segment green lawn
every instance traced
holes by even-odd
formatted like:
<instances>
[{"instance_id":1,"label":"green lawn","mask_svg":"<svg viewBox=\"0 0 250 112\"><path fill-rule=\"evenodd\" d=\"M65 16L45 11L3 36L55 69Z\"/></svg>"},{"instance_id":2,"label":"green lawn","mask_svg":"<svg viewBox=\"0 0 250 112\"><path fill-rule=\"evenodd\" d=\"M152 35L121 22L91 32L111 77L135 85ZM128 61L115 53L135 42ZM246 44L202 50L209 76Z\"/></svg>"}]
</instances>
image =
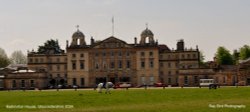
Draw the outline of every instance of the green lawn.
<instances>
[{"instance_id":1,"label":"green lawn","mask_svg":"<svg viewBox=\"0 0 250 112\"><path fill-rule=\"evenodd\" d=\"M149 112L159 112L164 111L170 112L174 111L178 112L180 111L199 112L208 111L206 112L217 111L233 112L237 111L240 112L244 111L246 112L250 112L250 87L241 87L237 88L231 87L232 88L226 87L228 88L222 88L215 90L210 90L206 88L187 88L163 89L150 89L146 90L142 89L134 90L112 90L110 94L98 93L92 90L66 91L25 91L27 92L19 91L0 91L0 112L10 111L8 112L17 111L28 111L51 112L74 112L76 111L81 112L88 111L93 112L97 111L104 112L108 112L112 111L119 112L132 112L132 111L136 112L140 111ZM231 105L245 105L245 108L238 108L238 109L226 107L222 108L212 108L208 105L218 106L220 105L225 106L226 104ZM51 105L55 106L58 105L63 106L67 105L67 109L62 107L50 109L38 109L38 105L46 106ZM23 108L9 109L5 108L7 106L16 105L24 106ZM29 109L25 106L35 106L37 109Z\"/></svg>"}]
</instances>

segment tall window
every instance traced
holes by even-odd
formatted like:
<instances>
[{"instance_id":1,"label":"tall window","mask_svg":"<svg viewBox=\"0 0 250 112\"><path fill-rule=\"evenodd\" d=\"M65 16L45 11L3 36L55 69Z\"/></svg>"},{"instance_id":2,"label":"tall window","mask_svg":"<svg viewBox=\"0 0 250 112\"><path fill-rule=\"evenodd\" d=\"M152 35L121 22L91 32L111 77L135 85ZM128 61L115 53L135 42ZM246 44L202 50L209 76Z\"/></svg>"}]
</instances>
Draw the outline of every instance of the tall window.
<instances>
[{"instance_id":1,"label":"tall window","mask_svg":"<svg viewBox=\"0 0 250 112\"><path fill-rule=\"evenodd\" d=\"M160 71L160 74L161 76L165 74L164 73L163 71Z\"/></svg>"},{"instance_id":2,"label":"tall window","mask_svg":"<svg viewBox=\"0 0 250 112\"><path fill-rule=\"evenodd\" d=\"M84 69L85 67L84 62L86 61L82 60L80 62L80 69Z\"/></svg>"},{"instance_id":3,"label":"tall window","mask_svg":"<svg viewBox=\"0 0 250 112\"><path fill-rule=\"evenodd\" d=\"M99 69L99 65L96 61L95 65L95 69Z\"/></svg>"},{"instance_id":4,"label":"tall window","mask_svg":"<svg viewBox=\"0 0 250 112\"><path fill-rule=\"evenodd\" d=\"M13 80L12 83L12 88L16 88L16 80Z\"/></svg>"},{"instance_id":5,"label":"tall window","mask_svg":"<svg viewBox=\"0 0 250 112\"><path fill-rule=\"evenodd\" d=\"M176 62L175 65L176 68L180 68L178 66L178 62Z\"/></svg>"},{"instance_id":6,"label":"tall window","mask_svg":"<svg viewBox=\"0 0 250 112\"><path fill-rule=\"evenodd\" d=\"M126 52L126 55L127 57L130 56L130 52Z\"/></svg>"},{"instance_id":7,"label":"tall window","mask_svg":"<svg viewBox=\"0 0 250 112\"><path fill-rule=\"evenodd\" d=\"M3 81L4 80L0 79L0 88L3 88Z\"/></svg>"},{"instance_id":8,"label":"tall window","mask_svg":"<svg viewBox=\"0 0 250 112\"><path fill-rule=\"evenodd\" d=\"M114 57L114 53L115 52L111 51L111 57Z\"/></svg>"},{"instance_id":9,"label":"tall window","mask_svg":"<svg viewBox=\"0 0 250 112\"><path fill-rule=\"evenodd\" d=\"M103 61L103 69L107 69L107 66L106 61Z\"/></svg>"},{"instance_id":10,"label":"tall window","mask_svg":"<svg viewBox=\"0 0 250 112\"><path fill-rule=\"evenodd\" d=\"M189 59L190 58L190 54L187 54L187 58Z\"/></svg>"},{"instance_id":11,"label":"tall window","mask_svg":"<svg viewBox=\"0 0 250 112\"><path fill-rule=\"evenodd\" d=\"M118 54L119 58L120 57L122 56L122 52L120 51Z\"/></svg>"},{"instance_id":12,"label":"tall window","mask_svg":"<svg viewBox=\"0 0 250 112\"><path fill-rule=\"evenodd\" d=\"M35 87L35 85L34 80L30 80L30 87Z\"/></svg>"},{"instance_id":13,"label":"tall window","mask_svg":"<svg viewBox=\"0 0 250 112\"><path fill-rule=\"evenodd\" d=\"M119 66L117 67L122 68L122 60L119 60L118 63Z\"/></svg>"},{"instance_id":14,"label":"tall window","mask_svg":"<svg viewBox=\"0 0 250 112\"><path fill-rule=\"evenodd\" d=\"M196 54L193 54L193 58L196 58Z\"/></svg>"},{"instance_id":15,"label":"tall window","mask_svg":"<svg viewBox=\"0 0 250 112\"><path fill-rule=\"evenodd\" d=\"M21 80L21 87L24 88L25 86L25 80Z\"/></svg>"},{"instance_id":16,"label":"tall window","mask_svg":"<svg viewBox=\"0 0 250 112\"><path fill-rule=\"evenodd\" d=\"M163 59L163 55L159 55L161 56L158 58Z\"/></svg>"},{"instance_id":17,"label":"tall window","mask_svg":"<svg viewBox=\"0 0 250 112\"><path fill-rule=\"evenodd\" d=\"M171 71L168 71L168 75L171 75Z\"/></svg>"},{"instance_id":18,"label":"tall window","mask_svg":"<svg viewBox=\"0 0 250 112\"><path fill-rule=\"evenodd\" d=\"M145 55L145 53L143 52L141 52L141 57L144 57Z\"/></svg>"},{"instance_id":19,"label":"tall window","mask_svg":"<svg viewBox=\"0 0 250 112\"><path fill-rule=\"evenodd\" d=\"M171 63L169 61L168 66L170 69L171 67Z\"/></svg>"},{"instance_id":20,"label":"tall window","mask_svg":"<svg viewBox=\"0 0 250 112\"><path fill-rule=\"evenodd\" d=\"M160 62L160 67L164 67L164 66L163 62Z\"/></svg>"},{"instance_id":21,"label":"tall window","mask_svg":"<svg viewBox=\"0 0 250 112\"><path fill-rule=\"evenodd\" d=\"M153 51L149 52L149 56L152 57L153 57L153 52L151 52Z\"/></svg>"},{"instance_id":22,"label":"tall window","mask_svg":"<svg viewBox=\"0 0 250 112\"><path fill-rule=\"evenodd\" d=\"M184 84L187 85L188 85L188 76L185 76L184 79Z\"/></svg>"},{"instance_id":23,"label":"tall window","mask_svg":"<svg viewBox=\"0 0 250 112\"><path fill-rule=\"evenodd\" d=\"M185 57L185 55L184 54L181 55L182 57L183 60Z\"/></svg>"},{"instance_id":24,"label":"tall window","mask_svg":"<svg viewBox=\"0 0 250 112\"><path fill-rule=\"evenodd\" d=\"M141 79L141 84L146 84L146 81L144 76L142 76Z\"/></svg>"},{"instance_id":25,"label":"tall window","mask_svg":"<svg viewBox=\"0 0 250 112\"><path fill-rule=\"evenodd\" d=\"M81 78L81 86L84 86L85 83L84 78Z\"/></svg>"},{"instance_id":26,"label":"tall window","mask_svg":"<svg viewBox=\"0 0 250 112\"><path fill-rule=\"evenodd\" d=\"M81 56L79 57L82 57L83 59L84 55L83 53L79 55Z\"/></svg>"},{"instance_id":27,"label":"tall window","mask_svg":"<svg viewBox=\"0 0 250 112\"><path fill-rule=\"evenodd\" d=\"M76 62L74 60L72 63L72 69L75 70L76 70Z\"/></svg>"},{"instance_id":28,"label":"tall window","mask_svg":"<svg viewBox=\"0 0 250 112\"><path fill-rule=\"evenodd\" d=\"M199 83L199 81L198 76L194 76L194 83L197 83L195 84Z\"/></svg>"},{"instance_id":29,"label":"tall window","mask_svg":"<svg viewBox=\"0 0 250 112\"><path fill-rule=\"evenodd\" d=\"M57 62L59 63L60 62L60 58L57 58Z\"/></svg>"},{"instance_id":30,"label":"tall window","mask_svg":"<svg viewBox=\"0 0 250 112\"><path fill-rule=\"evenodd\" d=\"M57 69L59 72L60 68L60 65L57 65Z\"/></svg>"},{"instance_id":31,"label":"tall window","mask_svg":"<svg viewBox=\"0 0 250 112\"><path fill-rule=\"evenodd\" d=\"M106 56L106 52L105 52L102 53L104 58Z\"/></svg>"},{"instance_id":32,"label":"tall window","mask_svg":"<svg viewBox=\"0 0 250 112\"><path fill-rule=\"evenodd\" d=\"M171 84L171 78L168 78L168 84Z\"/></svg>"},{"instance_id":33,"label":"tall window","mask_svg":"<svg viewBox=\"0 0 250 112\"><path fill-rule=\"evenodd\" d=\"M95 55L97 58L99 54L98 53L97 51L95 54Z\"/></svg>"},{"instance_id":34,"label":"tall window","mask_svg":"<svg viewBox=\"0 0 250 112\"><path fill-rule=\"evenodd\" d=\"M31 57L29 60L29 63L33 63L33 59Z\"/></svg>"},{"instance_id":35,"label":"tall window","mask_svg":"<svg viewBox=\"0 0 250 112\"><path fill-rule=\"evenodd\" d=\"M150 78L150 85L153 85L154 83L154 77L152 75Z\"/></svg>"},{"instance_id":36,"label":"tall window","mask_svg":"<svg viewBox=\"0 0 250 112\"><path fill-rule=\"evenodd\" d=\"M149 62L150 66L149 64L150 68L152 68L154 67L154 60L150 60L150 64Z\"/></svg>"},{"instance_id":37,"label":"tall window","mask_svg":"<svg viewBox=\"0 0 250 112\"><path fill-rule=\"evenodd\" d=\"M115 68L115 64L113 60L112 62L111 60L110 65L112 69Z\"/></svg>"},{"instance_id":38,"label":"tall window","mask_svg":"<svg viewBox=\"0 0 250 112\"><path fill-rule=\"evenodd\" d=\"M72 57L75 58L76 56L76 54L72 54Z\"/></svg>"},{"instance_id":39,"label":"tall window","mask_svg":"<svg viewBox=\"0 0 250 112\"><path fill-rule=\"evenodd\" d=\"M126 68L130 68L130 60L127 60L126 64Z\"/></svg>"},{"instance_id":40,"label":"tall window","mask_svg":"<svg viewBox=\"0 0 250 112\"><path fill-rule=\"evenodd\" d=\"M71 84L76 85L77 85L77 82L76 77L75 79L74 77L72 82L74 82Z\"/></svg>"},{"instance_id":41,"label":"tall window","mask_svg":"<svg viewBox=\"0 0 250 112\"><path fill-rule=\"evenodd\" d=\"M145 68L145 61L143 59L141 62L141 68Z\"/></svg>"}]
</instances>

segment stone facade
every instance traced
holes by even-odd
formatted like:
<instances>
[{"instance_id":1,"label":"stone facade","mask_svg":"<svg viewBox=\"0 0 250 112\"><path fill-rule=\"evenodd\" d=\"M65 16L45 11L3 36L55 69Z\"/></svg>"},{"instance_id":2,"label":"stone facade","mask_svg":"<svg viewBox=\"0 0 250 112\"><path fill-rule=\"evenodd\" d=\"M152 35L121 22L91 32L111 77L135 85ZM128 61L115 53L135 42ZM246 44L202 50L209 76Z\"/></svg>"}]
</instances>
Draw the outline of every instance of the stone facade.
<instances>
[{"instance_id":1,"label":"stone facade","mask_svg":"<svg viewBox=\"0 0 250 112\"><path fill-rule=\"evenodd\" d=\"M58 54L53 53L53 52L46 54L40 54L33 51L28 53L28 68L32 70L39 71L43 71L47 73L48 77L48 79L47 79L51 84L52 85L60 84L63 85L67 84L68 71L67 70L67 54L63 52Z\"/></svg>"},{"instance_id":2,"label":"stone facade","mask_svg":"<svg viewBox=\"0 0 250 112\"><path fill-rule=\"evenodd\" d=\"M238 72L237 77L238 75L238 81L239 85L250 85L250 58L249 58L245 60L241 60L239 64L238 65Z\"/></svg>"},{"instance_id":3,"label":"stone facade","mask_svg":"<svg viewBox=\"0 0 250 112\"><path fill-rule=\"evenodd\" d=\"M47 73L42 71L38 72L31 70L30 70L26 67L24 68L16 68L18 69L5 68L1 70L0 79L0 89L16 90L21 89L43 89L47 88L48 84L48 80Z\"/></svg>"},{"instance_id":4,"label":"stone facade","mask_svg":"<svg viewBox=\"0 0 250 112\"><path fill-rule=\"evenodd\" d=\"M183 40L178 41L176 50L170 50L165 44L158 45L158 41L154 39L154 35L152 31L147 28L140 34L140 40L137 44L137 38L134 38L134 43L128 43L116 37L112 36L101 41L96 41L91 37L89 45L85 41L85 35L81 31L77 30L72 36L71 44L67 40L66 53L60 52L55 53L51 48L45 53L38 53L33 51L28 53L28 67L34 70L42 70L46 71L49 77L49 85L56 85L61 84L70 87L74 85L81 87L92 87L101 82L110 81L114 83L129 82L134 86L140 86L145 84L150 85L154 85L154 83L162 82L171 85L178 85L179 68L199 68L199 51L198 47L195 49L186 49Z\"/></svg>"},{"instance_id":5,"label":"stone facade","mask_svg":"<svg viewBox=\"0 0 250 112\"><path fill-rule=\"evenodd\" d=\"M76 84L79 87L94 87L97 83L102 82L110 81L116 84L122 82L130 82L134 87L146 84L149 85L153 85L160 82L172 86L199 86L199 79L214 79L221 85L235 85L238 81L238 75L241 81L246 78L245 76L241 78L237 73L242 70L232 67L219 66L212 62L208 67L200 67L200 52L197 45L195 49L191 48L187 49L185 46L184 40L179 40L177 43L176 49L169 49L167 45L162 44L158 44L158 41L154 39L154 35L152 31L147 28L140 34L140 39L137 44L137 38L134 38L134 43L128 43L116 37L112 36L100 41L96 41L92 36L90 39L90 44L86 43L84 34L78 30L72 35L71 43L66 42L66 52L56 52L49 48L47 53L38 53L33 51L28 53L28 68L35 70L41 70L46 72L48 76L48 85L56 86L57 85L63 85L67 87L71 87ZM244 85L249 81L245 80Z\"/></svg>"},{"instance_id":6,"label":"stone facade","mask_svg":"<svg viewBox=\"0 0 250 112\"><path fill-rule=\"evenodd\" d=\"M166 49L160 50L160 54L159 61L160 65L159 66L160 71L159 71L162 82L168 85L178 86L179 84L179 73L181 69L186 69L199 68L199 50L197 46L196 49L191 49L193 48L188 49L184 48L184 40L179 40L177 43L177 49L175 50Z\"/></svg>"},{"instance_id":7,"label":"stone facade","mask_svg":"<svg viewBox=\"0 0 250 112\"><path fill-rule=\"evenodd\" d=\"M158 64L159 66L159 56L158 47L157 43L153 40L153 34L148 28L142 32L141 36L141 40L139 44L137 44L137 40L135 37L135 43L129 44L124 41L112 36L108 38L101 41L96 41L91 37L91 42L88 46L85 42L81 43L81 39L84 39L84 34L79 31L75 32L72 37L72 41L70 45L67 45L67 55L68 63L67 61L68 69L68 85L77 85L81 87L92 87L101 82L110 81L114 83L125 82L130 82L132 85L137 86L145 83L152 86L155 82L159 82L159 77L158 73L159 69ZM148 43L145 41L148 37L149 39ZM76 43L76 42L80 40L80 43Z\"/></svg>"}]
</instances>

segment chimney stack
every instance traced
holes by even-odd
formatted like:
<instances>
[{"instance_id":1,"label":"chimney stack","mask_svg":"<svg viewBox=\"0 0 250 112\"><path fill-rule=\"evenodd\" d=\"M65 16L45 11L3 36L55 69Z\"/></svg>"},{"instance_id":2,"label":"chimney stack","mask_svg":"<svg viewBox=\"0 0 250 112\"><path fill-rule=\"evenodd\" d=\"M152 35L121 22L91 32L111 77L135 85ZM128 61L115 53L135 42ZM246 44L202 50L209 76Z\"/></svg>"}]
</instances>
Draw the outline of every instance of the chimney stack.
<instances>
[{"instance_id":1,"label":"chimney stack","mask_svg":"<svg viewBox=\"0 0 250 112\"><path fill-rule=\"evenodd\" d=\"M135 37L134 40L134 44L137 45L137 37Z\"/></svg>"}]
</instances>

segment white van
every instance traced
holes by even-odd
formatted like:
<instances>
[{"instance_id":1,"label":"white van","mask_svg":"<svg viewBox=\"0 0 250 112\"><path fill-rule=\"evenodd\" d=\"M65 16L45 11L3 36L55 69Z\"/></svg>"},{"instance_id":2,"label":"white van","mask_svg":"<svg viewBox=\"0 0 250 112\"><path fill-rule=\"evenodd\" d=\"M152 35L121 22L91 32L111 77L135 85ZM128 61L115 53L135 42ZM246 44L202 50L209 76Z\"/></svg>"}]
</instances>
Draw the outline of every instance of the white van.
<instances>
[{"instance_id":1,"label":"white van","mask_svg":"<svg viewBox=\"0 0 250 112\"><path fill-rule=\"evenodd\" d=\"M208 86L212 84L214 84L214 79L200 79L200 86Z\"/></svg>"},{"instance_id":2,"label":"white van","mask_svg":"<svg viewBox=\"0 0 250 112\"><path fill-rule=\"evenodd\" d=\"M215 83L214 79L200 79L200 87L209 87L209 89L216 89L218 86L219 85Z\"/></svg>"}]
</instances>

